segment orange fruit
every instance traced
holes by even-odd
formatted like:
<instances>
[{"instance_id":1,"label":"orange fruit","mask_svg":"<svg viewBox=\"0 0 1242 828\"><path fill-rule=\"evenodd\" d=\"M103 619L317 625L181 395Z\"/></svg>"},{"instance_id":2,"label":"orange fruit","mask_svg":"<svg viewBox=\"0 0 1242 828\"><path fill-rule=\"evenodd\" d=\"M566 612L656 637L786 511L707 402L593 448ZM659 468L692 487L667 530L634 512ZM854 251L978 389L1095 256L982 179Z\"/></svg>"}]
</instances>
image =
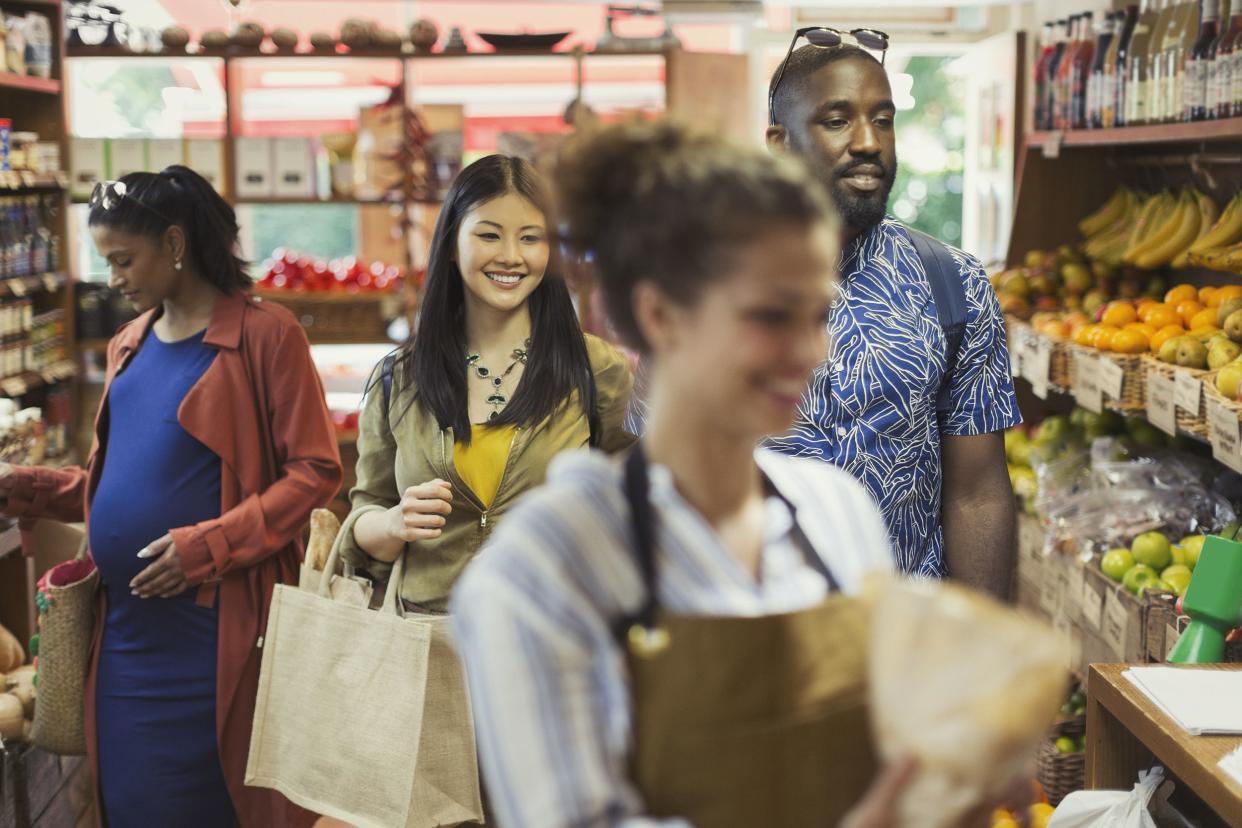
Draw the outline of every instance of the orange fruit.
<instances>
[{"instance_id":1,"label":"orange fruit","mask_svg":"<svg viewBox=\"0 0 1242 828\"><path fill-rule=\"evenodd\" d=\"M1142 332L1129 329L1122 329L1113 334L1109 343L1109 349L1117 353L1132 354L1142 353L1148 351L1148 339Z\"/></svg>"},{"instance_id":2,"label":"orange fruit","mask_svg":"<svg viewBox=\"0 0 1242 828\"><path fill-rule=\"evenodd\" d=\"M1138 317L1137 312L1130 302L1118 301L1109 304L1101 318L1102 324L1120 327L1135 321Z\"/></svg>"},{"instance_id":3,"label":"orange fruit","mask_svg":"<svg viewBox=\"0 0 1242 828\"><path fill-rule=\"evenodd\" d=\"M1159 329L1174 324L1180 324L1184 321L1174 306L1166 304L1156 304L1144 308L1145 313L1140 316L1141 320Z\"/></svg>"},{"instance_id":4,"label":"orange fruit","mask_svg":"<svg viewBox=\"0 0 1242 828\"><path fill-rule=\"evenodd\" d=\"M1186 332L1182 325L1172 324L1161 328L1151 337L1149 343L1150 349L1154 352L1158 352L1163 344L1169 339L1178 336L1184 335Z\"/></svg>"},{"instance_id":5,"label":"orange fruit","mask_svg":"<svg viewBox=\"0 0 1242 828\"><path fill-rule=\"evenodd\" d=\"M1203 305L1196 300L1187 300L1177 304L1175 310L1185 324L1189 324L1190 321L1196 314L1205 309Z\"/></svg>"},{"instance_id":6,"label":"orange fruit","mask_svg":"<svg viewBox=\"0 0 1242 828\"><path fill-rule=\"evenodd\" d=\"M1174 305L1187 300L1197 300L1198 296L1198 290L1192 285L1183 283L1172 288L1166 293L1164 301L1169 304Z\"/></svg>"},{"instance_id":7,"label":"orange fruit","mask_svg":"<svg viewBox=\"0 0 1242 828\"><path fill-rule=\"evenodd\" d=\"M1218 289L1213 297L1218 307L1230 299L1235 298L1242 298L1242 285L1226 285Z\"/></svg>"},{"instance_id":8,"label":"orange fruit","mask_svg":"<svg viewBox=\"0 0 1242 828\"><path fill-rule=\"evenodd\" d=\"M1217 321L1217 309L1208 308L1199 311L1189 320L1188 324L1189 330L1194 331L1218 328Z\"/></svg>"},{"instance_id":9,"label":"orange fruit","mask_svg":"<svg viewBox=\"0 0 1242 828\"><path fill-rule=\"evenodd\" d=\"M1155 335L1158 329L1148 323L1142 322L1133 322L1124 326L1125 330L1137 331L1141 333L1148 339Z\"/></svg>"},{"instance_id":10,"label":"orange fruit","mask_svg":"<svg viewBox=\"0 0 1242 828\"><path fill-rule=\"evenodd\" d=\"M1089 345L1100 350L1110 350L1114 336L1121 330L1115 326L1102 324L1093 332Z\"/></svg>"},{"instance_id":11,"label":"orange fruit","mask_svg":"<svg viewBox=\"0 0 1242 828\"><path fill-rule=\"evenodd\" d=\"M1219 307L1219 302L1215 299L1218 292L1218 288L1214 286L1205 286L1199 289L1198 301L1206 307Z\"/></svg>"},{"instance_id":12,"label":"orange fruit","mask_svg":"<svg viewBox=\"0 0 1242 828\"><path fill-rule=\"evenodd\" d=\"M1099 325L1095 323L1089 323L1079 327L1075 332L1073 336L1073 340L1076 344L1090 347L1092 338Z\"/></svg>"}]
</instances>

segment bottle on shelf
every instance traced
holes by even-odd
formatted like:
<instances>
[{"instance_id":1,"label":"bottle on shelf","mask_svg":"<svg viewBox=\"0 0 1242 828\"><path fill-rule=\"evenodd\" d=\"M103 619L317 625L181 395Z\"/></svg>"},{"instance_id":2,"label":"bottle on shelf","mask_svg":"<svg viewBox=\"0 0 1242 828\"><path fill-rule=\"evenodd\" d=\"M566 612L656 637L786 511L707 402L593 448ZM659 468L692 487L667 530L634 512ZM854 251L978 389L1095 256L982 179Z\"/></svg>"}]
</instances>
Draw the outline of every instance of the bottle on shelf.
<instances>
[{"instance_id":1,"label":"bottle on shelf","mask_svg":"<svg viewBox=\"0 0 1242 828\"><path fill-rule=\"evenodd\" d=\"M1171 55L1174 71L1172 101L1165 121L1174 122L1186 121L1186 97L1188 85L1192 85L1193 81L1187 73L1190 66L1191 57L1198 41L1202 17L1201 0L1189 0L1184 5L1182 24L1174 51Z\"/></svg>"},{"instance_id":2,"label":"bottle on shelf","mask_svg":"<svg viewBox=\"0 0 1242 828\"><path fill-rule=\"evenodd\" d=\"M1133 37L1139 17L1138 6L1131 4L1122 12L1118 12L1118 28L1104 68L1104 78L1101 126L1106 129L1126 125L1126 114L1125 110L1127 67Z\"/></svg>"},{"instance_id":3,"label":"bottle on shelf","mask_svg":"<svg viewBox=\"0 0 1242 828\"><path fill-rule=\"evenodd\" d=\"M1048 70L1049 64L1056 50L1054 22L1045 22L1042 27L1040 55L1035 64L1033 73L1034 87L1034 127L1038 130L1048 130L1051 125L1048 115Z\"/></svg>"},{"instance_id":4,"label":"bottle on shelf","mask_svg":"<svg viewBox=\"0 0 1242 828\"><path fill-rule=\"evenodd\" d=\"M1242 114L1238 107L1242 102L1242 2L1235 2L1228 26L1222 35L1217 50L1217 95L1216 116L1220 118L1234 117Z\"/></svg>"},{"instance_id":5,"label":"bottle on shelf","mask_svg":"<svg viewBox=\"0 0 1242 828\"><path fill-rule=\"evenodd\" d=\"M1125 125L1139 124L1144 122L1146 118L1148 55L1152 38L1159 14L1159 0L1142 0L1135 25L1128 46L1128 52L1126 56L1124 89L1123 118Z\"/></svg>"},{"instance_id":6,"label":"bottle on shelf","mask_svg":"<svg viewBox=\"0 0 1242 828\"><path fill-rule=\"evenodd\" d=\"M1095 42L1087 84L1085 126L1098 129L1103 126L1103 107L1105 76L1104 68L1115 50L1113 45L1116 38L1117 16L1114 12L1105 16L1101 23L1098 36Z\"/></svg>"},{"instance_id":7,"label":"bottle on shelf","mask_svg":"<svg viewBox=\"0 0 1242 828\"><path fill-rule=\"evenodd\" d=\"M1166 92L1165 45L1172 24L1176 7L1175 0L1158 0L1160 7L1159 15L1148 46L1146 65L1146 92L1143 123L1159 123L1162 117Z\"/></svg>"},{"instance_id":8,"label":"bottle on shelf","mask_svg":"<svg viewBox=\"0 0 1242 828\"><path fill-rule=\"evenodd\" d=\"M1095 41L1094 12L1087 12L1080 18L1078 43L1073 55L1071 70L1069 129L1082 129L1087 127L1087 88L1094 61Z\"/></svg>"},{"instance_id":9,"label":"bottle on shelf","mask_svg":"<svg viewBox=\"0 0 1242 828\"><path fill-rule=\"evenodd\" d=\"M1209 68L1215 55L1215 48L1220 34L1219 23L1219 12L1220 0L1202 0L1200 20L1195 40L1187 56L1185 65L1182 119L1186 121L1199 121L1208 119L1209 79Z\"/></svg>"},{"instance_id":10,"label":"bottle on shelf","mask_svg":"<svg viewBox=\"0 0 1242 828\"><path fill-rule=\"evenodd\" d=\"M1054 95L1055 100L1054 113L1054 128L1060 130L1069 129L1070 101L1073 56L1076 50L1080 15L1070 15L1066 25L1064 44L1055 68Z\"/></svg>"}]
</instances>

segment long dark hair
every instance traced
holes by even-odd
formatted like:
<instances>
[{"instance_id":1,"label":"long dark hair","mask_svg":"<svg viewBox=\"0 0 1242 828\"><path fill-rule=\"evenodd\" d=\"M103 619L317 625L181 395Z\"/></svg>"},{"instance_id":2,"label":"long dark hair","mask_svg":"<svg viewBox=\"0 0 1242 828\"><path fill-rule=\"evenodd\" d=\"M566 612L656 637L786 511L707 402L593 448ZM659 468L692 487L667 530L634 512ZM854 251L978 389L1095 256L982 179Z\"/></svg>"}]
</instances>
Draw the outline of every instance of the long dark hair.
<instances>
[{"instance_id":1,"label":"long dark hair","mask_svg":"<svg viewBox=\"0 0 1242 828\"><path fill-rule=\"evenodd\" d=\"M484 157L461 171L446 197L434 231L417 333L404 345L398 359L399 374L416 392L413 398L435 416L441 428L453 428L455 439L468 444L471 434L467 377L463 277L453 255L463 217L477 206L508 193L520 194L543 212L546 222L552 219L542 179L530 163L519 158L496 154ZM544 278L528 299L531 322L531 343L526 367L510 402L490 424L534 426L557 412L577 390L584 415L591 425L592 442L597 431L594 410L594 384L584 338L562 273L557 244L550 242L549 260Z\"/></svg>"},{"instance_id":2,"label":"long dark hair","mask_svg":"<svg viewBox=\"0 0 1242 828\"><path fill-rule=\"evenodd\" d=\"M187 253L198 275L225 293L248 289L252 284L245 261L238 254L239 228L234 210L202 176L185 166L173 164L159 173L139 172L131 173L119 179L125 186L125 197L91 206L88 222L89 226L107 226L160 241L170 226L179 225L186 235Z\"/></svg>"}]
</instances>

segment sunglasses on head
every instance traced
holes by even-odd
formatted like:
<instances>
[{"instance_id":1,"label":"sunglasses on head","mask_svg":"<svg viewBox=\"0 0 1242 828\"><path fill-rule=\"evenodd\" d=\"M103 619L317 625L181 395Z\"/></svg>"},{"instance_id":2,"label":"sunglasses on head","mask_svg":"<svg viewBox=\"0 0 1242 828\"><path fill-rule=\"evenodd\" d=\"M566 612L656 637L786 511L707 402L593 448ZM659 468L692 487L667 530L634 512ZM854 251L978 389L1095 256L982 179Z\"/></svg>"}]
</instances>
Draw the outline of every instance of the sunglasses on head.
<instances>
[{"instance_id":1,"label":"sunglasses on head","mask_svg":"<svg viewBox=\"0 0 1242 828\"><path fill-rule=\"evenodd\" d=\"M880 63L884 63L889 43L889 34L878 30L865 28L855 29L846 32L828 27L815 26L800 28L795 32L771 89L769 97L769 124L776 124L774 108L776 94L795 46L799 38L804 37L811 45L822 48L834 48L849 42L866 49L880 52Z\"/></svg>"},{"instance_id":2,"label":"sunglasses on head","mask_svg":"<svg viewBox=\"0 0 1242 828\"><path fill-rule=\"evenodd\" d=\"M151 207L135 196L129 194L125 182L119 181L100 181L94 186L89 201L89 207L110 211L116 208L122 200L127 199L168 224L174 223L160 212Z\"/></svg>"}]
</instances>

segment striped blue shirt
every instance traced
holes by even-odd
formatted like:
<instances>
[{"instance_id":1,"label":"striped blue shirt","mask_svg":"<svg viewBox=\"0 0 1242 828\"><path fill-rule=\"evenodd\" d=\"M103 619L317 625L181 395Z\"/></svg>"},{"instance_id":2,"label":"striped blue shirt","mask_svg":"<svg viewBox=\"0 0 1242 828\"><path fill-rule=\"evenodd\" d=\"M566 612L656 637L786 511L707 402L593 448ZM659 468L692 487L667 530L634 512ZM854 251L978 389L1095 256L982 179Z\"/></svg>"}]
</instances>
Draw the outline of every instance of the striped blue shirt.
<instances>
[{"instance_id":1,"label":"striped blue shirt","mask_svg":"<svg viewBox=\"0 0 1242 828\"><path fill-rule=\"evenodd\" d=\"M613 635L613 624L636 609L645 594L630 544L629 514L617 462L595 453L577 452L560 456L550 466L546 485L530 494L506 518L454 590L451 606L458 646L466 664L487 789L501 825L511 828L531 827L682 825L679 821L645 819L642 800L627 779L631 713L624 654ZM827 597L827 584L792 538L793 514L780 498L770 498L758 581L736 562L707 521L680 496L666 467L651 467L651 499L658 516L659 600L669 612L703 615L755 616L807 609ZM797 460L759 449L754 459L774 486L795 507L800 528L847 593L857 591L866 572L893 568L884 521L866 491L846 473L818 461Z\"/></svg>"}]
</instances>

